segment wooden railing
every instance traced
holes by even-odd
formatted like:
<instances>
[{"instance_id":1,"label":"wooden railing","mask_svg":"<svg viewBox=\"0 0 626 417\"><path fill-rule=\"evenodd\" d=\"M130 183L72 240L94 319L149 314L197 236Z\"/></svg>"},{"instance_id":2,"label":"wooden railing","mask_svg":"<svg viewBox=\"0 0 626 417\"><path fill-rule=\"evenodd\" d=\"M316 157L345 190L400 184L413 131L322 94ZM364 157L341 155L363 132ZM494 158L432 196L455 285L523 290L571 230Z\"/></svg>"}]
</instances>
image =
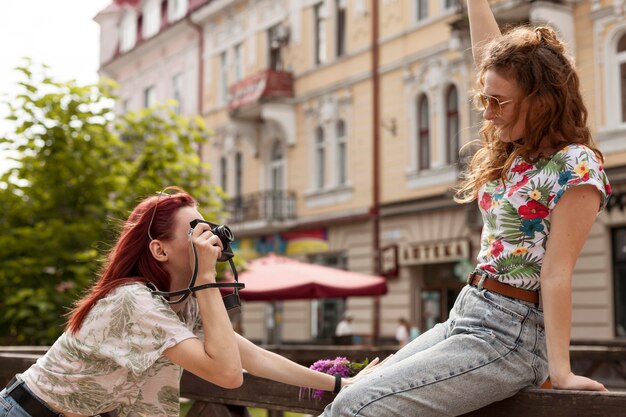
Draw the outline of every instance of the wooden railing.
<instances>
[{"instance_id":1,"label":"wooden railing","mask_svg":"<svg viewBox=\"0 0 626 417\"><path fill-rule=\"evenodd\" d=\"M270 410L270 416L278 416L283 410L318 415L333 398L331 394L326 394L323 400L318 401L300 393L300 388L245 374L243 386L236 389L224 389L185 372L181 381L181 396L195 401L187 417L224 417L249 416L246 407L258 407ZM465 417L526 417L531 416L568 417L572 416L589 417L614 417L626 415L626 392L614 391L606 393L578 391L563 391L548 389L527 389L512 397L465 415ZM308 365L318 359L345 356L353 360L377 357L384 358L394 351L393 347L381 348L366 346L267 346L267 348L304 365ZM589 364L589 372L596 373L604 366L619 369L618 374L626 369L626 345L620 342L602 345L597 342L588 342L584 344L574 344L571 349L572 364L582 361ZM0 347L0 385L5 385L13 375L26 369L45 352L45 348L29 347ZM626 378L618 378L617 382L626 383ZM611 385L598 378L611 389Z\"/></svg>"}]
</instances>

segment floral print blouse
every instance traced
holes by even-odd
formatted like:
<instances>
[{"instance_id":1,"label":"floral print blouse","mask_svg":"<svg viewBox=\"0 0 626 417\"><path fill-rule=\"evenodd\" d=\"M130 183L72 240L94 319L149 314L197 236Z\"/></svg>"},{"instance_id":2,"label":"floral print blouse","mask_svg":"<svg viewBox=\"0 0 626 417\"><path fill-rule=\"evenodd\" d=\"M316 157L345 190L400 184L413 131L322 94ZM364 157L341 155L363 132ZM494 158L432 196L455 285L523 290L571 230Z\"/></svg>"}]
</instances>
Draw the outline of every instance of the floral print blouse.
<instances>
[{"instance_id":1,"label":"floral print blouse","mask_svg":"<svg viewBox=\"0 0 626 417\"><path fill-rule=\"evenodd\" d=\"M64 333L38 362L20 376L34 393L51 405L63 410L84 415L93 415L116 408L120 416L132 415L170 417L179 415L179 380L183 370L163 356L164 351L182 341L202 334L199 313L195 298L191 298L179 317L162 298L153 296L145 285L135 283L118 287L94 305L76 335Z\"/></svg>"},{"instance_id":2,"label":"floral print blouse","mask_svg":"<svg viewBox=\"0 0 626 417\"><path fill-rule=\"evenodd\" d=\"M552 211L566 190L577 185L592 185L601 193L601 202L599 211L603 209L611 193L611 188L604 170L592 150L582 145L570 145L560 150L549 159L542 159L534 164L527 163L520 156L514 161L503 184L501 179L490 181L481 188L478 195L478 203L484 223L481 238L481 250L478 256L478 268L504 283L528 290L539 290L540 286L539 278L551 224L550 220Z\"/></svg>"}]
</instances>

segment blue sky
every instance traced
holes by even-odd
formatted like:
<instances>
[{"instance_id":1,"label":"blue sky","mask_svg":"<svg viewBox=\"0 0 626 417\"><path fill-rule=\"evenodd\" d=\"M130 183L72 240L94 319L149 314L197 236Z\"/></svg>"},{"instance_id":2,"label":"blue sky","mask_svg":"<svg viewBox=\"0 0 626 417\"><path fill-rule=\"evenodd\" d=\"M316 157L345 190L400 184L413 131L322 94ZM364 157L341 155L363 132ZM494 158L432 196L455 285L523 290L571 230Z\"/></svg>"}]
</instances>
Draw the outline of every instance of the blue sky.
<instances>
[{"instance_id":1,"label":"blue sky","mask_svg":"<svg viewBox=\"0 0 626 417\"><path fill-rule=\"evenodd\" d=\"M99 25L92 19L98 12L112 2L112 0L0 0L0 102L0 136L11 127L4 119L7 113L6 98L16 92L17 73L12 69L19 65L23 56L29 56L36 62L51 66L51 74L60 80L75 79L82 83L96 82L97 78L99 47ZM0 149L0 173L7 169L6 152Z\"/></svg>"}]
</instances>

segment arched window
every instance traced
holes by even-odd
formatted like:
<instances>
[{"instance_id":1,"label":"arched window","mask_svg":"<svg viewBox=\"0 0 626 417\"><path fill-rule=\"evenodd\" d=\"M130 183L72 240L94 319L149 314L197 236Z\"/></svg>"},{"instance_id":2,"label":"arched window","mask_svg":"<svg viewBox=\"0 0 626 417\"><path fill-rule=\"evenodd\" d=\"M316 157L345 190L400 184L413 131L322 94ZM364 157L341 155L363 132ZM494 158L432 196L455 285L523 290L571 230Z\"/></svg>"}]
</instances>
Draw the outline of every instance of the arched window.
<instances>
[{"instance_id":1,"label":"arched window","mask_svg":"<svg viewBox=\"0 0 626 417\"><path fill-rule=\"evenodd\" d=\"M315 186L318 190L324 188L325 180L325 144L324 131L322 127L318 126L315 131L315 140L314 147L315 163L314 167L315 171Z\"/></svg>"},{"instance_id":2,"label":"arched window","mask_svg":"<svg viewBox=\"0 0 626 417\"><path fill-rule=\"evenodd\" d=\"M425 170L430 168L430 139L429 116L429 106L428 99L425 94L421 94L417 101L417 127L418 125L417 134L417 166L418 170Z\"/></svg>"},{"instance_id":3,"label":"arched window","mask_svg":"<svg viewBox=\"0 0 626 417\"><path fill-rule=\"evenodd\" d=\"M619 67L619 72L618 70L620 85L619 89L620 93L621 115L620 123L626 123L626 33L621 36L621 37L617 43L616 60Z\"/></svg>"},{"instance_id":4,"label":"arched window","mask_svg":"<svg viewBox=\"0 0 626 417\"><path fill-rule=\"evenodd\" d=\"M347 158L346 139L345 122L342 120L338 120L336 123L336 176L338 185L342 185L346 184L347 180Z\"/></svg>"},{"instance_id":5,"label":"arched window","mask_svg":"<svg viewBox=\"0 0 626 417\"><path fill-rule=\"evenodd\" d=\"M459 153L459 120L458 97L456 86L452 85L448 88L445 99L446 107L445 118L446 116L446 160L447 164L453 164L458 161Z\"/></svg>"},{"instance_id":6,"label":"arched window","mask_svg":"<svg viewBox=\"0 0 626 417\"><path fill-rule=\"evenodd\" d=\"M270 166L270 190L274 192L283 192L285 185L284 180L285 160L284 162L283 146L280 140L275 140L273 146L271 150L269 168Z\"/></svg>"}]
</instances>

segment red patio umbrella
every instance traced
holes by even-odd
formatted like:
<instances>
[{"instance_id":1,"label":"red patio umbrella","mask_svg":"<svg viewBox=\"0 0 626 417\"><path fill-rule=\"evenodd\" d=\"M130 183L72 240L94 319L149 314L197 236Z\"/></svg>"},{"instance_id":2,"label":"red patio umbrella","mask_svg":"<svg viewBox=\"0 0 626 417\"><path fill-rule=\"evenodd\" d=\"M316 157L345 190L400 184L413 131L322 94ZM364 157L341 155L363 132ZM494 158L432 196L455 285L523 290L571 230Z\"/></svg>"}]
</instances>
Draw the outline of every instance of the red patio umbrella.
<instances>
[{"instance_id":1,"label":"red patio umbrella","mask_svg":"<svg viewBox=\"0 0 626 417\"><path fill-rule=\"evenodd\" d=\"M245 288L239 291L241 299L248 301L262 301L331 298L354 296L376 296L386 294L387 290L386 280L382 277L341 270L336 268L302 262L270 253L263 257L248 262L246 271L239 274L239 282L245 283Z\"/></svg>"}]
</instances>

